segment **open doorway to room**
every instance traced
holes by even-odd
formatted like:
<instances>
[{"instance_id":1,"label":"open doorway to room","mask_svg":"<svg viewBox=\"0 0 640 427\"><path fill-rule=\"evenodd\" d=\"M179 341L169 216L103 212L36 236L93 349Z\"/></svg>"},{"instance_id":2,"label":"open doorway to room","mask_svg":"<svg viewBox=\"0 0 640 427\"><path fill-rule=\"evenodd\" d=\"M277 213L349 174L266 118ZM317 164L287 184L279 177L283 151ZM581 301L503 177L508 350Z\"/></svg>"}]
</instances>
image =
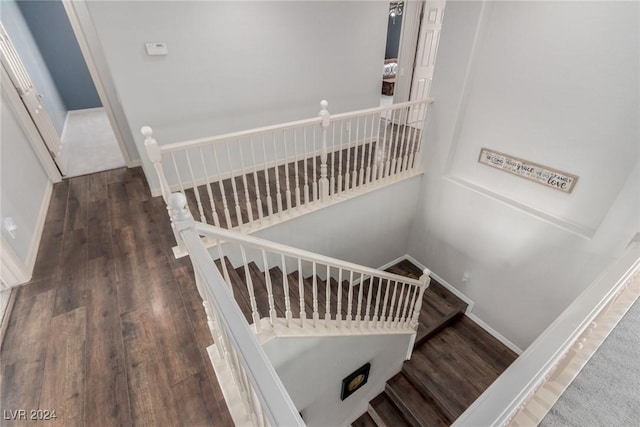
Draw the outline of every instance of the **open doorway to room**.
<instances>
[{"instance_id":1,"label":"open doorway to room","mask_svg":"<svg viewBox=\"0 0 640 427\"><path fill-rule=\"evenodd\" d=\"M441 29L445 10L446 0L409 0L402 2L389 2L389 11L385 52L385 61L382 79L381 106L401 102L423 99L429 96L436 58Z\"/></svg>"},{"instance_id":2,"label":"open doorway to room","mask_svg":"<svg viewBox=\"0 0 640 427\"><path fill-rule=\"evenodd\" d=\"M389 11L385 52L384 66L383 70L380 106L387 106L393 103L394 90L398 73L398 59L400 46L402 25L404 14L404 2L390 2L389 7Z\"/></svg>"},{"instance_id":3,"label":"open doorway to room","mask_svg":"<svg viewBox=\"0 0 640 427\"><path fill-rule=\"evenodd\" d=\"M125 166L127 160L99 97L74 33L62 1L31 1L9 0L2 2L2 21L8 40L3 47L3 64L37 127L50 153L64 177L71 177ZM12 56L10 61L5 60L7 55Z\"/></svg>"}]
</instances>

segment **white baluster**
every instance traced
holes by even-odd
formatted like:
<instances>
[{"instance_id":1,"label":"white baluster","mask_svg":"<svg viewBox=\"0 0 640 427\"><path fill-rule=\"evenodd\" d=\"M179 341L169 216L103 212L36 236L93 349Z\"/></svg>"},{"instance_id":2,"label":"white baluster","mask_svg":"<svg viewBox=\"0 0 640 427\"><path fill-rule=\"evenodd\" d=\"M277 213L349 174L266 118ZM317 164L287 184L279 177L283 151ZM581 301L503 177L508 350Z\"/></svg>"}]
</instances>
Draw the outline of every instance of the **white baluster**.
<instances>
[{"instance_id":1,"label":"white baluster","mask_svg":"<svg viewBox=\"0 0 640 427\"><path fill-rule=\"evenodd\" d=\"M401 143L400 137L400 133L402 118L402 111L399 109L397 110L399 118L397 119L398 123L396 125L394 143L394 155L393 153L391 168L389 174L391 175L395 175L398 156L399 147Z\"/></svg>"},{"instance_id":2,"label":"white baluster","mask_svg":"<svg viewBox=\"0 0 640 427\"><path fill-rule=\"evenodd\" d=\"M400 317L402 306L403 298L406 286L405 283L400 283L400 293L399 297L397 301L397 305L395 313L393 320L392 327L397 327Z\"/></svg>"},{"instance_id":3,"label":"white baluster","mask_svg":"<svg viewBox=\"0 0 640 427\"><path fill-rule=\"evenodd\" d=\"M331 170L330 185L329 183L330 189L330 194L333 199L336 192L335 169L335 159L336 155L335 144L336 143L335 132L336 127L334 123L332 126L332 140L331 163Z\"/></svg>"},{"instance_id":4,"label":"white baluster","mask_svg":"<svg viewBox=\"0 0 640 427\"><path fill-rule=\"evenodd\" d=\"M368 328L370 323L370 309L372 297L373 277L372 275L369 279L369 283L367 295L366 309L365 316L365 327ZM361 283L361 287L365 285Z\"/></svg>"},{"instance_id":5,"label":"white baluster","mask_svg":"<svg viewBox=\"0 0 640 427\"><path fill-rule=\"evenodd\" d=\"M175 156L174 151L169 154L171 155L172 163L174 167L174 169L181 193L185 194L185 190L182 181L180 173Z\"/></svg>"},{"instance_id":6,"label":"white baluster","mask_svg":"<svg viewBox=\"0 0 640 427\"><path fill-rule=\"evenodd\" d=\"M402 135L400 143L400 147L399 160L396 169L396 173L403 172L406 168L407 157L408 151L408 144L406 132L407 132L408 111L408 107L403 108L403 116L401 120L403 124Z\"/></svg>"},{"instance_id":7,"label":"white baluster","mask_svg":"<svg viewBox=\"0 0 640 427\"><path fill-rule=\"evenodd\" d=\"M234 289L228 273L224 255L221 247L223 242L219 241L218 241L216 245L218 250L219 258L222 267L224 279L228 286L230 290L231 295L233 296L234 294Z\"/></svg>"},{"instance_id":8,"label":"white baluster","mask_svg":"<svg viewBox=\"0 0 640 427\"><path fill-rule=\"evenodd\" d=\"M214 159L218 173L218 179L219 189L221 193L221 197L223 202L223 210L225 218L227 230L232 228L232 224L230 216L230 212L228 207L228 203L226 195L219 163L217 154L214 144L211 147Z\"/></svg>"},{"instance_id":9,"label":"white baluster","mask_svg":"<svg viewBox=\"0 0 640 427\"><path fill-rule=\"evenodd\" d=\"M256 333L260 332L261 328L260 321L260 317L257 306L253 283L250 273L245 250L244 246L240 246L240 247L245 275L246 284L250 299L250 303L252 311L252 317Z\"/></svg>"},{"instance_id":10,"label":"white baluster","mask_svg":"<svg viewBox=\"0 0 640 427\"><path fill-rule=\"evenodd\" d=\"M302 271L301 260L299 257L297 261L298 267L298 275L297 273L298 279L299 296L300 312L300 317L301 327L304 327L304 322L306 319L305 301L304 294L304 283L302 275Z\"/></svg>"},{"instance_id":11,"label":"white baluster","mask_svg":"<svg viewBox=\"0 0 640 427\"><path fill-rule=\"evenodd\" d=\"M280 181L278 160L277 145L276 143L275 132L272 132L272 136L274 157L275 166L274 170L275 172L276 190L276 194L277 210L280 215L283 210L282 198L280 185Z\"/></svg>"},{"instance_id":12,"label":"white baluster","mask_svg":"<svg viewBox=\"0 0 640 427\"><path fill-rule=\"evenodd\" d=\"M237 222L238 227L242 226L243 223L242 214L239 202L239 198L237 192L237 187L235 177L233 171L233 166L232 159L230 153L230 143L226 140L224 144L225 145L228 159L229 170L233 193L233 197L236 216Z\"/></svg>"},{"instance_id":13,"label":"white baluster","mask_svg":"<svg viewBox=\"0 0 640 427\"><path fill-rule=\"evenodd\" d=\"M282 282L284 290L285 304L285 316L287 323L287 327L291 327L291 321L292 317L291 306L289 291L289 284L287 274L286 264L284 255L281 254L282 278Z\"/></svg>"},{"instance_id":14,"label":"white baluster","mask_svg":"<svg viewBox=\"0 0 640 427\"><path fill-rule=\"evenodd\" d=\"M377 278L377 292L374 311L373 316L373 327L377 327L379 320L379 307L381 295L381 291L384 279L380 278Z\"/></svg>"},{"instance_id":15,"label":"white baluster","mask_svg":"<svg viewBox=\"0 0 640 427\"><path fill-rule=\"evenodd\" d=\"M404 326L407 320L407 314L410 314L409 310L409 304L413 295L413 292L415 292L414 287L409 284L405 284L404 287L408 288L407 289L406 295L404 303L404 307L399 321L402 326Z\"/></svg>"},{"instance_id":16,"label":"white baluster","mask_svg":"<svg viewBox=\"0 0 640 427\"><path fill-rule=\"evenodd\" d=\"M318 194L318 182L317 167L316 146L317 148L316 139L316 129L313 129L313 135L312 142L313 146L312 151L312 159L313 157L312 168L313 173L312 182L312 193L313 191L312 197L313 201L317 201L319 197Z\"/></svg>"},{"instance_id":17,"label":"white baluster","mask_svg":"<svg viewBox=\"0 0 640 427\"><path fill-rule=\"evenodd\" d=\"M340 329L341 325L342 317L342 268L338 268L338 287L337 304L336 315L337 325Z\"/></svg>"},{"instance_id":18,"label":"white baluster","mask_svg":"<svg viewBox=\"0 0 640 427\"><path fill-rule=\"evenodd\" d=\"M343 176L342 172L343 158L343 137L344 131L343 127L344 123L344 120L340 120L340 141L339 146L338 163L337 192L339 196L342 191L343 187Z\"/></svg>"},{"instance_id":19,"label":"white baluster","mask_svg":"<svg viewBox=\"0 0 640 427\"><path fill-rule=\"evenodd\" d=\"M352 305L353 277L353 271L350 271L348 285L349 286L348 291L348 303L346 319L347 321L348 327L351 328L352 324Z\"/></svg>"},{"instance_id":20,"label":"white baluster","mask_svg":"<svg viewBox=\"0 0 640 427\"><path fill-rule=\"evenodd\" d=\"M393 321L393 315L396 302L396 294L398 283L398 281L394 281L394 283L392 295L390 302L389 309L385 326L391 326L391 325Z\"/></svg>"},{"instance_id":21,"label":"white baluster","mask_svg":"<svg viewBox=\"0 0 640 427\"><path fill-rule=\"evenodd\" d=\"M209 175L207 170L206 163L202 149L202 147L198 147L200 155L201 162L205 176L206 180L206 186L207 194L209 198L213 221L215 226L219 227L220 226L219 222L219 218L216 209L211 184L211 180L209 179Z\"/></svg>"},{"instance_id":22,"label":"white baluster","mask_svg":"<svg viewBox=\"0 0 640 427\"><path fill-rule=\"evenodd\" d=\"M273 287L270 275L270 271L265 250L263 248L261 251L263 263L263 272L267 289L268 297L269 310L270 322L271 326L273 326L277 317L277 313L275 307L273 289Z\"/></svg>"},{"instance_id":23,"label":"white baluster","mask_svg":"<svg viewBox=\"0 0 640 427\"><path fill-rule=\"evenodd\" d=\"M359 181L359 185L363 187L365 180L365 160L364 162L365 156L365 149L366 145L364 141L360 145L360 149L361 153L360 158ZM366 138L367 119L367 115L364 118L363 130ZM360 143L358 136L357 138L357 143ZM358 127L359 130L359 124Z\"/></svg>"},{"instance_id":24,"label":"white baluster","mask_svg":"<svg viewBox=\"0 0 640 427\"><path fill-rule=\"evenodd\" d=\"M287 210L291 211L292 205L292 194L290 188L290 181L289 170L287 149L286 130L283 130L283 135L284 157L284 168L285 172L286 190L285 194Z\"/></svg>"},{"instance_id":25,"label":"white baluster","mask_svg":"<svg viewBox=\"0 0 640 427\"><path fill-rule=\"evenodd\" d=\"M322 136L320 175L320 180L319 184L320 188L320 198L322 202L328 201L329 195L329 183L327 171L328 152L327 145L327 131L330 124L330 115L327 109L328 103L325 99L320 102L321 110L319 114L322 120L321 123Z\"/></svg>"},{"instance_id":26,"label":"white baluster","mask_svg":"<svg viewBox=\"0 0 640 427\"><path fill-rule=\"evenodd\" d=\"M298 150L297 133L295 129L293 130L294 138L294 163L295 185L295 196L296 208L300 208L301 204L301 196L299 182L299 171Z\"/></svg>"},{"instance_id":27,"label":"white baluster","mask_svg":"<svg viewBox=\"0 0 640 427\"><path fill-rule=\"evenodd\" d=\"M244 189L245 201L245 206L247 210L248 218L248 222L251 223L254 221L253 214L250 197L248 189L247 174L245 167L244 157L242 147L238 138L237 144L239 151L241 164L242 178L243 185Z\"/></svg>"},{"instance_id":28,"label":"white baluster","mask_svg":"<svg viewBox=\"0 0 640 427\"><path fill-rule=\"evenodd\" d=\"M263 219L264 215L261 198L260 188L259 184L258 175L257 171L258 171L257 163L255 157L254 147L253 143L253 139L251 137L250 142L252 160L253 166L252 166L254 182L254 185L256 193L256 204L258 212L258 218L260 221Z\"/></svg>"},{"instance_id":29,"label":"white baluster","mask_svg":"<svg viewBox=\"0 0 640 427\"><path fill-rule=\"evenodd\" d=\"M312 278L313 300L313 314L314 328L318 326L319 315L318 310L318 302L317 283L317 279L316 264L314 261L312 264Z\"/></svg>"},{"instance_id":30,"label":"white baluster","mask_svg":"<svg viewBox=\"0 0 640 427\"><path fill-rule=\"evenodd\" d=\"M359 328L361 324L361 318L362 304L363 292L365 276L362 272L360 275L360 281L358 287L359 287L358 296L357 308L356 317L356 326Z\"/></svg>"},{"instance_id":31,"label":"white baluster","mask_svg":"<svg viewBox=\"0 0 640 427\"><path fill-rule=\"evenodd\" d=\"M270 219L272 219L273 213L273 208L270 187L268 169L267 157L266 150L266 144L264 138L264 134L262 137L262 144L264 160L264 175L266 186L266 196L268 215Z\"/></svg>"},{"instance_id":32,"label":"white baluster","mask_svg":"<svg viewBox=\"0 0 640 427\"><path fill-rule=\"evenodd\" d=\"M352 132L351 125L351 119L349 119L348 125L346 131L347 135L346 158L346 168L344 178L345 184L344 189L346 192L350 191L351 177L350 165L351 153L351 130Z\"/></svg>"},{"instance_id":33,"label":"white baluster","mask_svg":"<svg viewBox=\"0 0 640 427\"><path fill-rule=\"evenodd\" d=\"M386 314L388 313L388 301L390 285L391 281L390 279L386 279L386 284L384 298L380 315L380 323L383 328L384 326L387 318Z\"/></svg>"},{"instance_id":34,"label":"white baluster","mask_svg":"<svg viewBox=\"0 0 640 427\"><path fill-rule=\"evenodd\" d=\"M387 142L387 129L389 124L386 117L390 112L392 110L387 110L385 113L384 126L382 138L382 144L376 150L376 159L378 163L378 175L377 179L381 179L385 177L385 172L386 168L385 163L385 158ZM380 138L380 133L378 133L378 138Z\"/></svg>"},{"instance_id":35,"label":"white baluster","mask_svg":"<svg viewBox=\"0 0 640 427\"><path fill-rule=\"evenodd\" d=\"M331 319L330 301L331 297L331 288L330 271L330 267L331 266L327 265L326 270L325 303L325 325L328 326Z\"/></svg>"},{"instance_id":36,"label":"white baluster","mask_svg":"<svg viewBox=\"0 0 640 427\"><path fill-rule=\"evenodd\" d=\"M201 222L206 223L206 219L197 183L194 174L188 150L185 150L184 152L190 174L192 181L192 187L196 200L197 207L200 214Z\"/></svg>"},{"instance_id":37,"label":"white baluster","mask_svg":"<svg viewBox=\"0 0 640 427\"><path fill-rule=\"evenodd\" d=\"M358 158L359 140L358 142L359 134L359 117L357 117L356 122L356 136L354 140L354 151L352 160L353 166L351 173L352 182L351 183L351 189L354 190L356 189L358 181ZM354 120L350 120L351 124Z\"/></svg>"},{"instance_id":38,"label":"white baluster","mask_svg":"<svg viewBox=\"0 0 640 427\"><path fill-rule=\"evenodd\" d=\"M303 159L304 157L304 203L308 205L310 197L309 193L308 174L308 160L307 155L308 157L307 136L306 127L304 127L303 130L304 154Z\"/></svg>"},{"instance_id":39,"label":"white baluster","mask_svg":"<svg viewBox=\"0 0 640 427\"><path fill-rule=\"evenodd\" d=\"M376 120L375 119L376 116L374 112L371 118L371 122L369 135L368 142L368 154L366 172L365 184L368 185L372 180L372 173L375 178L374 160L374 142L373 138ZM378 124L379 126L379 119Z\"/></svg>"}]
</instances>

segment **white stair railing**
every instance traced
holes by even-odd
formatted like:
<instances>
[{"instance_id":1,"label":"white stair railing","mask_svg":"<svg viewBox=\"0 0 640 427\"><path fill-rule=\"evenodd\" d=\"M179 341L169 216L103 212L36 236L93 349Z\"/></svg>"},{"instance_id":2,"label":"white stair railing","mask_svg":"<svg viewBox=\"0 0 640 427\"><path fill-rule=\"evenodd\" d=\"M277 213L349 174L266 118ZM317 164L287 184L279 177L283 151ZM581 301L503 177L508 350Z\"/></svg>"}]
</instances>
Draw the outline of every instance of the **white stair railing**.
<instances>
[{"instance_id":1,"label":"white stair railing","mask_svg":"<svg viewBox=\"0 0 640 427\"><path fill-rule=\"evenodd\" d=\"M215 353L211 360L221 359L235 386L235 398L242 401L241 409L229 407L236 424L247 422L257 426L292 426L304 424L291 399L257 340L235 299L229 264L234 257L240 259L240 266L245 272L245 282L250 300L251 316L256 333L261 331L261 325L282 327L307 331L320 329L343 330L351 334L361 331L365 333L416 333L424 293L430 282L430 270L424 269L420 281L305 251L194 221L188 208L186 197L181 193L174 193L167 197L172 224L179 243L185 248L193 263L198 291L203 300L208 324L215 342ZM257 268L251 266L252 261L260 263L265 287L261 287L251 279ZM305 294L309 285L304 280L311 280L312 308L308 319L305 311ZM270 272L273 267L280 267L283 280L279 283L271 280ZM299 312L292 311L291 289L296 289L299 300ZM268 309L261 311L256 301L259 296L267 294ZM215 248L207 250L201 239L203 235L218 242ZM279 316L275 306L285 307L283 318ZM297 272L295 280L289 280L288 272ZM319 295L325 295L324 308L319 302ZM282 296L285 301L276 301L276 294Z\"/></svg>"},{"instance_id":2,"label":"white stair railing","mask_svg":"<svg viewBox=\"0 0 640 427\"><path fill-rule=\"evenodd\" d=\"M211 261L210 256L199 237L193 217L185 207L186 200L182 194L175 194L168 198L171 217L176 234L191 258L196 276L196 284L203 301L209 327L215 341L215 358L221 358L232 379L231 389L219 378L233 419L236 425L270 426L301 426L305 425L285 388L254 334L249 328L239 308L224 281ZM240 405L230 405L232 400L240 400Z\"/></svg>"},{"instance_id":3,"label":"white stair railing","mask_svg":"<svg viewBox=\"0 0 640 427\"><path fill-rule=\"evenodd\" d=\"M149 158L158 174L160 185L159 193L166 198L172 191L184 192L201 222L225 228L256 229L305 209L324 206L341 198L349 197L420 173L419 157L422 129L431 98L334 115L329 114L327 101L322 101L319 117L212 137L160 145L153 136L153 130L146 125L142 129Z\"/></svg>"},{"instance_id":4,"label":"white stair railing","mask_svg":"<svg viewBox=\"0 0 640 427\"><path fill-rule=\"evenodd\" d=\"M196 223L195 230L202 236L217 243L216 248L212 249L212 261L218 260L220 272L232 289L233 284L229 277L229 263L243 272L254 328L258 334L265 327L281 326L298 330L330 327L335 330L403 330L416 332L423 294L430 282L430 271L426 268L419 280L348 262L201 223ZM276 286L272 277L272 269L280 269L281 278ZM256 295L266 295L262 305L257 302ZM276 307L284 307L279 314ZM297 307L296 311L292 312L291 306Z\"/></svg>"}]
</instances>

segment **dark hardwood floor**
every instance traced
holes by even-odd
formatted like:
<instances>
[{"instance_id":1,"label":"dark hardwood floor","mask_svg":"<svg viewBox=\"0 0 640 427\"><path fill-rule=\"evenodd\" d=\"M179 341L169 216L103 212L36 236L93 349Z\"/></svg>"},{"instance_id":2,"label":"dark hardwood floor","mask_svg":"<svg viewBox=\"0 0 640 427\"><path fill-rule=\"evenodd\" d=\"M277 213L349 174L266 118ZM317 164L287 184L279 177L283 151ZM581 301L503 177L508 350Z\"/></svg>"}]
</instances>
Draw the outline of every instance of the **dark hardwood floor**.
<instances>
[{"instance_id":1,"label":"dark hardwood floor","mask_svg":"<svg viewBox=\"0 0 640 427\"><path fill-rule=\"evenodd\" d=\"M55 185L32 281L19 288L0 354L2 425L121 426L139 425L158 426L233 426L206 351L212 340L194 282L188 257L176 261L171 252L173 238L161 198L152 199L141 168L116 170L69 179ZM55 410L56 419L48 421L29 420L32 410ZM24 409L27 420L10 420L20 414Z\"/></svg>"}]
</instances>

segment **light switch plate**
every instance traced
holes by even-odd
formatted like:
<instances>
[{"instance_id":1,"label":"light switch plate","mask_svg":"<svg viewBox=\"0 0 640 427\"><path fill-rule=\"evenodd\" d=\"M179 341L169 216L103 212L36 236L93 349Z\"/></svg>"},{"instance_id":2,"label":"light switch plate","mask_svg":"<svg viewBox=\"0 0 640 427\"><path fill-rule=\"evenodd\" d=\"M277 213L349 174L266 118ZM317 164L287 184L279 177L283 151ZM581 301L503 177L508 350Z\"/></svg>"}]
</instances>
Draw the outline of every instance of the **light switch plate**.
<instances>
[{"instance_id":1,"label":"light switch plate","mask_svg":"<svg viewBox=\"0 0 640 427\"><path fill-rule=\"evenodd\" d=\"M166 43L162 42L153 42L149 43L145 43L147 54L151 56L158 56L167 55L168 51Z\"/></svg>"}]
</instances>

